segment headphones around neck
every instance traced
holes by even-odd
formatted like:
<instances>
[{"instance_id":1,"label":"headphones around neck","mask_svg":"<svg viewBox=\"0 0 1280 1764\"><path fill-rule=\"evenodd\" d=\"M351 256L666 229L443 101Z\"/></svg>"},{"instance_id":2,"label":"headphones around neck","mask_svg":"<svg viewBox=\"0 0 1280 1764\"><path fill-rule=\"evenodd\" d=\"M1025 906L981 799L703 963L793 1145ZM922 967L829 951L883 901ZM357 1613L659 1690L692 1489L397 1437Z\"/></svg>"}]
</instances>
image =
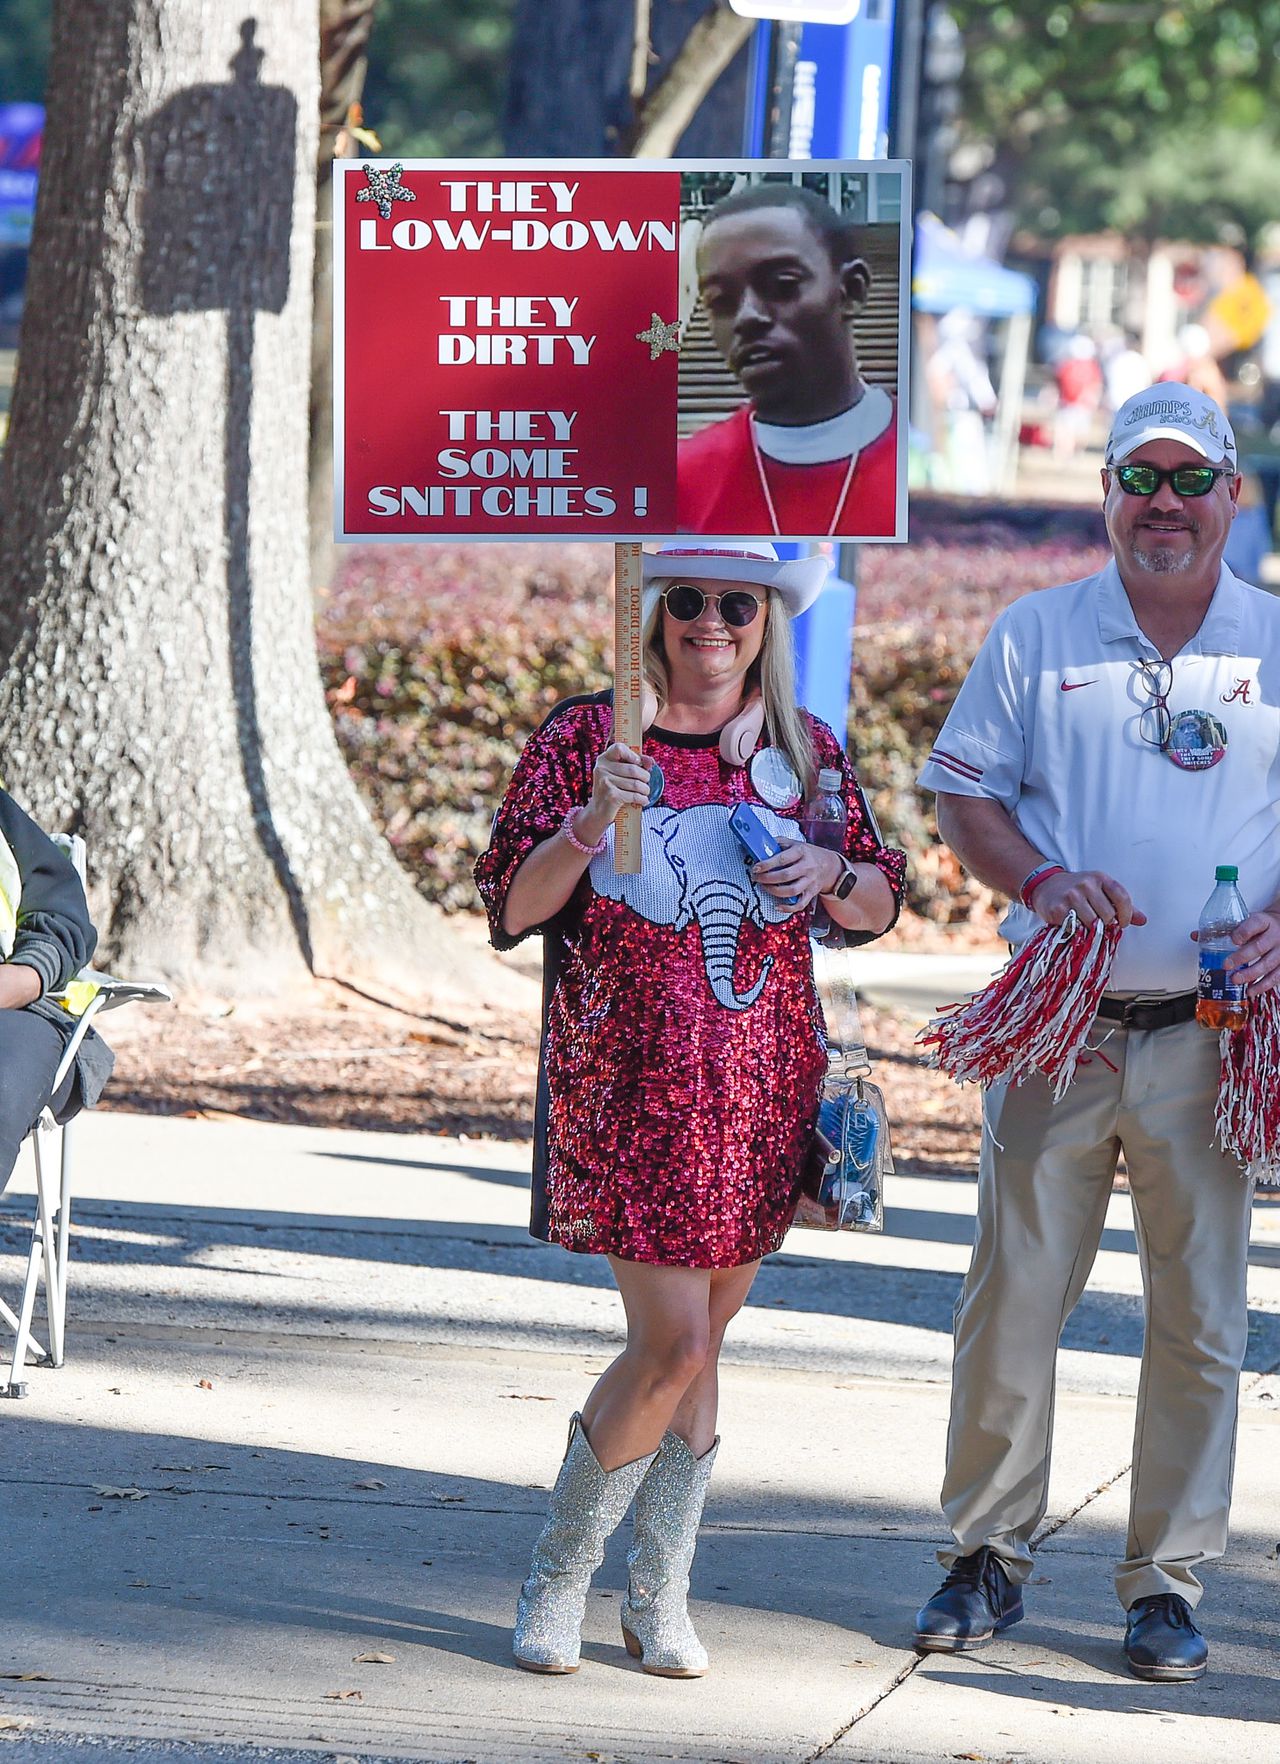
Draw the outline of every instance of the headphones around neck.
<instances>
[{"instance_id":1,"label":"headphones around neck","mask_svg":"<svg viewBox=\"0 0 1280 1764\"><path fill-rule=\"evenodd\" d=\"M748 698L743 708L721 731L718 744L721 757L727 764L740 768L746 767L758 743L764 724L764 709L761 694L757 691ZM657 697L649 683L645 680L642 691L642 726L647 731L656 721L659 710Z\"/></svg>"}]
</instances>

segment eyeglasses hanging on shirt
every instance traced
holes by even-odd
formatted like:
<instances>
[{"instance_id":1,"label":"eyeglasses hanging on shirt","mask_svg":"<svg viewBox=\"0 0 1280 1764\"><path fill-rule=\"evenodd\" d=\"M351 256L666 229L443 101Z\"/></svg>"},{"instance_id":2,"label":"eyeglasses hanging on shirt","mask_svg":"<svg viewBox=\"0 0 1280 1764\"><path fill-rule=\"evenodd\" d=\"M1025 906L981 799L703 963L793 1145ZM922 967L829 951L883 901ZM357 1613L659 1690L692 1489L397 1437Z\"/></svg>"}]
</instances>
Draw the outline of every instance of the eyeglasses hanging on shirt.
<instances>
[{"instance_id":1,"label":"eyeglasses hanging on shirt","mask_svg":"<svg viewBox=\"0 0 1280 1764\"><path fill-rule=\"evenodd\" d=\"M1150 700L1141 710L1138 725L1141 739L1161 752L1182 770L1203 771L1217 765L1226 754L1227 732L1220 720L1204 710L1171 711L1167 702L1174 682L1174 664L1168 660L1153 661L1147 659L1135 663L1138 684Z\"/></svg>"}]
</instances>

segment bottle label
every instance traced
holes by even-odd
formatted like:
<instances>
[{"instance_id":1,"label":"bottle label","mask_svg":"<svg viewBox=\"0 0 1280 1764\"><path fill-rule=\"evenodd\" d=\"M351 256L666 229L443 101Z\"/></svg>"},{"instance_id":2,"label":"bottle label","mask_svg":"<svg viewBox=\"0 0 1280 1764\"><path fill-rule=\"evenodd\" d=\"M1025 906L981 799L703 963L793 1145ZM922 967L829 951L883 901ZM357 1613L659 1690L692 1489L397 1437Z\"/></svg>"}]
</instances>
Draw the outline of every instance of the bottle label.
<instances>
[{"instance_id":1,"label":"bottle label","mask_svg":"<svg viewBox=\"0 0 1280 1764\"><path fill-rule=\"evenodd\" d=\"M1200 999L1230 1005L1241 1005L1245 999L1245 982L1228 980L1228 966L1234 959L1234 952L1206 949L1199 952L1198 995Z\"/></svg>"}]
</instances>

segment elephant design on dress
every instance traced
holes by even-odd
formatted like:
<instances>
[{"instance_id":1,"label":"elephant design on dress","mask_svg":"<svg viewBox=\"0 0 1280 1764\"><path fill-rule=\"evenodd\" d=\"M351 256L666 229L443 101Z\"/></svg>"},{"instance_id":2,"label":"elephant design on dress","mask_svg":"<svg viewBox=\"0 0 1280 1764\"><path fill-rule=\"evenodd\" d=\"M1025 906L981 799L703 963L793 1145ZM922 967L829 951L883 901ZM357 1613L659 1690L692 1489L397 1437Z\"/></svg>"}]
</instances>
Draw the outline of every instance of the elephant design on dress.
<instances>
[{"instance_id":1,"label":"elephant design on dress","mask_svg":"<svg viewBox=\"0 0 1280 1764\"><path fill-rule=\"evenodd\" d=\"M740 847L728 824L729 808L714 803L678 811L667 808L648 808L642 814L642 869L638 875L618 875L613 868L613 828L609 829L607 850L593 859L589 868L590 884L599 896L624 903L646 921L682 931L696 921L699 927L706 975L713 996L726 1010L743 1011L756 1002L768 980L774 957L766 957L756 981L741 994L735 990L734 981L741 924L748 919L758 926L787 919L792 911L752 882ZM752 807L776 838L797 838L798 825L755 803Z\"/></svg>"}]
</instances>

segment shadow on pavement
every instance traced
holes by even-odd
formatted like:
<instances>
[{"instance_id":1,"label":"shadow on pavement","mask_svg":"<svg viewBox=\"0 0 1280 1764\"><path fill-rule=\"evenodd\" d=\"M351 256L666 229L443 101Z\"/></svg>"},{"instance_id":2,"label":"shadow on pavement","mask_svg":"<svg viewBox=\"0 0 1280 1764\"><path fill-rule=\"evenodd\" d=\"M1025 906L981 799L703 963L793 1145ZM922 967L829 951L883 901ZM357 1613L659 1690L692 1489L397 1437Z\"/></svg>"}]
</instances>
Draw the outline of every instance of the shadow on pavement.
<instances>
[{"instance_id":1,"label":"shadow on pavement","mask_svg":"<svg viewBox=\"0 0 1280 1764\"><path fill-rule=\"evenodd\" d=\"M149 1434L21 1417L10 1437L21 1469L6 1476L9 1540L5 1633L0 1648L7 1670L48 1672L60 1682L178 1687L216 1674L269 1712L280 1698L320 1711L337 1686L355 1686L400 1713L493 1694L514 1698L510 1715L545 1694L510 1664L510 1611L545 1495L509 1482L280 1448L253 1448L175 1431ZM909 1517L931 1537L864 1537L856 1527L877 1522L881 1509L851 1493L838 1532L814 1530L802 1490L786 1490L787 1532L749 1527L776 1525L778 1498L736 1484L737 1528L724 1529L713 1506L694 1570L694 1600L720 1672L757 1672L783 1648L792 1680L869 1666L895 1671L908 1660L913 1609L936 1585L937 1515L916 1506ZM1011 1698L1123 1713L1161 1709L1263 1722L1276 1718L1275 1684L1262 1645L1274 1643L1274 1582L1264 1538L1238 1536L1231 1561L1212 1572L1204 1623L1215 1650L1239 1650L1259 1668L1242 1672L1228 1659L1198 1686L1136 1686L1119 1660L1120 1613L1097 1555L1040 1557L1048 1582L1031 1588L1028 1620L991 1650L967 1659L930 1658L919 1676ZM591 1598L584 1658L635 1680L636 1671L613 1640L628 1537L625 1526L613 1539ZM147 1490L146 1500L107 1500L100 1490L106 1480ZM473 1663L457 1679L432 1673L431 1655ZM359 1652L399 1649L387 1667L356 1669ZM371 1467L386 1490L357 1490ZM490 1668L519 1687L496 1693Z\"/></svg>"},{"instance_id":2,"label":"shadow on pavement","mask_svg":"<svg viewBox=\"0 0 1280 1764\"><path fill-rule=\"evenodd\" d=\"M261 1210L247 1216L237 1210L134 1202L86 1202L79 1205L71 1252L73 1292L76 1267L93 1265L133 1271L140 1294L154 1292L156 1271L195 1268L206 1274L227 1273L259 1290L278 1281L290 1307L312 1310L327 1323L376 1332L394 1313L394 1306L359 1301L364 1288L327 1282L322 1273L326 1261L357 1271L355 1264L481 1274L507 1284L518 1280L613 1291L612 1276L601 1260L533 1242L522 1227L467 1221L437 1223ZM961 1275L910 1265L805 1258L792 1248L766 1261L748 1300L747 1313L769 1310L897 1325L949 1336ZM1064 1348L1124 1357L1139 1352L1143 1319L1139 1296L1090 1288L1072 1313L1062 1336ZM890 1209L891 1230L881 1242L965 1243L972 1225L964 1216L925 1210ZM1270 1370L1280 1359L1280 1314L1260 1308L1251 1310L1248 1371ZM260 1327L263 1301L229 1289L217 1298L219 1320L233 1328L237 1317ZM29 1230L18 1211L0 1214L0 1255L25 1253ZM424 1327L437 1316L425 1287L405 1315ZM1110 1230L1105 1247L1134 1254L1131 1234ZM1279 1252L1267 1245L1251 1252L1268 1266Z\"/></svg>"},{"instance_id":3,"label":"shadow on pavement","mask_svg":"<svg viewBox=\"0 0 1280 1764\"><path fill-rule=\"evenodd\" d=\"M527 1190L530 1184L529 1173L501 1168L474 1166L466 1164L381 1156L359 1153L318 1151L310 1154L326 1160L403 1169L414 1169L431 1173L448 1173Z\"/></svg>"}]
</instances>

